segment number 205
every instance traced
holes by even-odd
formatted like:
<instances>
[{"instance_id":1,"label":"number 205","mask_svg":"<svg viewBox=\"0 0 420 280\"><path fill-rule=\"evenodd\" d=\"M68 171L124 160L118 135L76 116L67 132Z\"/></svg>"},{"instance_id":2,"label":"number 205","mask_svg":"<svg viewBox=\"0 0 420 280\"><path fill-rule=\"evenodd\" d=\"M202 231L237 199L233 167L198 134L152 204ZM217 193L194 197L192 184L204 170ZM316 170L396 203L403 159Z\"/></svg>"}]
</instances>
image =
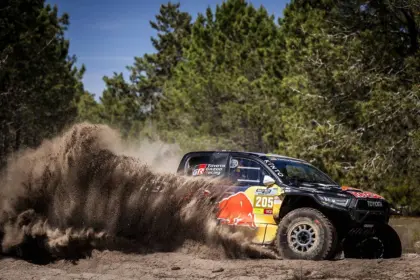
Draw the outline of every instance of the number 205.
<instances>
[{"instance_id":1,"label":"number 205","mask_svg":"<svg viewBox=\"0 0 420 280\"><path fill-rule=\"evenodd\" d=\"M257 196L255 202L255 207L267 208L271 208L273 207L274 197L268 196Z\"/></svg>"}]
</instances>

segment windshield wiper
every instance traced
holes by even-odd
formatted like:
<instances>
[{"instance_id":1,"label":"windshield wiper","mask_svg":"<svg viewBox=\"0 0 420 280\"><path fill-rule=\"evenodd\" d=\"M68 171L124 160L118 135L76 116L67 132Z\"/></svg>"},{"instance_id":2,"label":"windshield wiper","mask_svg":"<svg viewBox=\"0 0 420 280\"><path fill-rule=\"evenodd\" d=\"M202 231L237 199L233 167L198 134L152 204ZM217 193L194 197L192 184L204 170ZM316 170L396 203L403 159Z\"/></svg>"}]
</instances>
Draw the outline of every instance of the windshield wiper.
<instances>
[{"instance_id":1,"label":"windshield wiper","mask_svg":"<svg viewBox=\"0 0 420 280\"><path fill-rule=\"evenodd\" d=\"M326 188L335 187L340 187L340 186L336 184L326 183L315 182L311 182L311 184L316 186L317 187L325 188L326 186Z\"/></svg>"},{"instance_id":2,"label":"windshield wiper","mask_svg":"<svg viewBox=\"0 0 420 280\"><path fill-rule=\"evenodd\" d=\"M289 184L294 185L298 187L300 186L317 187L321 188L330 187L339 187L338 185L334 184L324 183L313 181L306 180L295 176L293 177L288 178L289 180Z\"/></svg>"},{"instance_id":3,"label":"windshield wiper","mask_svg":"<svg viewBox=\"0 0 420 280\"><path fill-rule=\"evenodd\" d=\"M288 178L289 184L294 185L298 187L301 185L306 184L310 184L308 185L312 186L310 181L308 181L304 179L300 178L296 176L293 176Z\"/></svg>"}]
</instances>

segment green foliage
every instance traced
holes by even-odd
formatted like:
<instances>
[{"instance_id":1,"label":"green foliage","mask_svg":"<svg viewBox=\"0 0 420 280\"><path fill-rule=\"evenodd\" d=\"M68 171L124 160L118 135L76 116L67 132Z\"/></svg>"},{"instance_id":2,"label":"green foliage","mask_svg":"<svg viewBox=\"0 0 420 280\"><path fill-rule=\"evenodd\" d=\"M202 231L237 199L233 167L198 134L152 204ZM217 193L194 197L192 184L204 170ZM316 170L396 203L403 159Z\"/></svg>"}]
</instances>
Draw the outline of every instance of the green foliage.
<instances>
[{"instance_id":1,"label":"green foliage","mask_svg":"<svg viewBox=\"0 0 420 280\"><path fill-rule=\"evenodd\" d=\"M139 97L136 93L133 86L125 82L122 74L118 74L114 73L114 78L103 77L106 84L106 89L100 99L102 108L100 115L103 121L109 125L118 127L124 135L122 136L127 136L132 133L138 131L139 122L144 121L144 113L143 113Z\"/></svg>"},{"instance_id":2,"label":"green foliage","mask_svg":"<svg viewBox=\"0 0 420 280\"><path fill-rule=\"evenodd\" d=\"M332 175L336 180L379 192L390 191L404 196L401 185L413 190L418 188L420 180L418 152L418 136L420 124L419 82L419 20L415 16L414 6L407 5L398 7L393 2L375 1L344 1L324 2L296 1L287 8L281 27L286 37L288 70L283 82L283 87L294 102L294 111L291 115L293 126L288 135L288 140L280 151L312 161ZM419 211L420 206L414 206L414 200L409 204ZM402 199L396 199L395 203L403 203Z\"/></svg>"},{"instance_id":3,"label":"green foliage","mask_svg":"<svg viewBox=\"0 0 420 280\"><path fill-rule=\"evenodd\" d=\"M74 120L77 116L77 109L76 102L83 92L81 78L85 70L74 67L75 57L68 57L69 42L64 38L64 32L69 21L69 17L66 13L59 17L57 8L48 5L44 5L44 1L6 0L0 3L0 147L0 165L4 163L7 156L22 147L38 145L42 139L53 135Z\"/></svg>"},{"instance_id":4,"label":"green foliage","mask_svg":"<svg viewBox=\"0 0 420 280\"><path fill-rule=\"evenodd\" d=\"M104 108L103 108L102 104L98 104L95 99L93 94L89 93L90 92L85 92L85 93L81 95L77 103L78 111L77 119L76 120L77 122L88 121L94 123L100 123L104 122L104 118L105 119L101 113L104 112Z\"/></svg>"},{"instance_id":5,"label":"green foliage","mask_svg":"<svg viewBox=\"0 0 420 280\"><path fill-rule=\"evenodd\" d=\"M397 185L389 186L384 192L385 196L389 201L395 205L398 205L401 210L403 214L407 214L420 213L420 189L415 187L411 187L407 185L401 185Z\"/></svg>"},{"instance_id":6,"label":"green foliage","mask_svg":"<svg viewBox=\"0 0 420 280\"><path fill-rule=\"evenodd\" d=\"M255 7L244 0L226 0L213 10L209 8L195 18L181 10L180 4L169 2L161 7L151 26L158 34L151 40L156 52L133 59L128 80L116 73L111 77L104 77L106 88L98 103L83 87L81 80L84 70L74 68L74 58L67 58L68 41L63 38L63 32L68 22L68 15L57 18L57 11L43 5L43 1L7 0L0 8L0 96L4 110L0 112L1 145L0 158L22 144L33 145L73 120L108 124L121 130L125 137L144 137L179 143L184 151L203 149L232 149L274 152L305 159L324 170L340 183L379 192L396 204L407 208L409 213L420 213L420 80L420 6L416 0L362 1L358 0L293 0L287 5L282 18L276 20L264 7Z\"/></svg>"},{"instance_id":7,"label":"green foliage","mask_svg":"<svg viewBox=\"0 0 420 280\"><path fill-rule=\"evenodd\" d=\"M185 59L175 67L172 78L166 82L164 94L165 99L159 104L160 113L159 124L160 129L177 131L192 138L203 136L211 137L215 136L227 139L235 143L235 148L255 150L267 149L272 142L274 130L269 128L275 126L276 112L282 107L277 102L277 98L281 93L275 85L280 82L282 58L280 34L273 17L270 17L265 9L256 9L251 5L243 1L228 1L217 7L215 13L208 9L205 15L200 14L192 27L192 32L189 46L185 48L184 55ZM281 125L275 130L275 135L281 134Z\"/></svg>"},{"instance_id":8,"label":"green foliage","mask_svg":"<svg viewBox=\"0 0 420 280\"><path fill-rule=\"evenodd\" d=\"M157 52L137 59L131 68L130 87L120 80L120 91L137 92L134 99L144 114L141 123L148 134L170 142L179 142L184 150L199 149L233 149L275 152L305 159L327 172L338 182L376 191L388 195L393 202L400 204L408 203L413 207L412 211L420 210L413 200L406 202L406 189L415 190L420 184L419 159L420 128L419 79L420 60L419 45L419 8L416 1L296 0L289 3L278 23L263 7L257 8L243 0L227 0L213 10L209 8L192 22L189 15L179 10L179 4L162 5L156 22L151 22L152 27L158 31L158 38L151 39ZM108 104L105 112L119 112L125 121L117 118L119 123L130 123L133 110L125 110L125 101L113 100L111 105L104 100L102 104ZM110 83L108 90L115 90L115 84Z\"/></svg>"},{"instance_id":9,"label":"green foliage","mask_svg":"<svg viewBox=\"0 0 420 280\"><path fill-rule=\"evenodd\" d=\"M153 129L150 129L150 123L155 117L155 110L160 99L163 95L162 91L165 82L171 78L173 70L177 64L183 59L183 52L190 34L190 26L191 16L187 13L180 11L180 4L174 4L169 2L165 5L161 5L160 12L156 17L156 21L150 21L151 27L157 31L157 38L152 38L152 42L157 51L155 54L146 54L142 57L134 57L135 61L133 65L126 68L131 72L128 83L121 74L114 73L114 77L104 77L106 89L100 99L100 103L94 109L100 112L93 115L99 116L100 121L108 124L121 130L124 136L129 137L137 137L142 133L149 137L156 136ZM86 116L86 120L93 119Z\"/></svg>"},{"instance_id":10,"label":"green foliage","mask_svg":"<svg viewBox=\"0 0 420 280\"><path fill-rule=\"evenodd\" d=\"M151 118L153 117L154 110L158 102L162 96L162 90L164 83L172 77L173 70L176 66L183 58L184 47L188 45L188 42L191 31L191 17L188 13L180 11L180 3L174 4L169 2L165 5L161 5L160 12L156 17L156 21L150 21L151 26L157 33L159 37L150 39L157 52L154 54L146 54L142 57L135 57L135 62L133 66L127 67L131 72L130 80L134 87L133 91L136 91L142 105L143 109L145 115Z\"/></svg>"}]
</instances>

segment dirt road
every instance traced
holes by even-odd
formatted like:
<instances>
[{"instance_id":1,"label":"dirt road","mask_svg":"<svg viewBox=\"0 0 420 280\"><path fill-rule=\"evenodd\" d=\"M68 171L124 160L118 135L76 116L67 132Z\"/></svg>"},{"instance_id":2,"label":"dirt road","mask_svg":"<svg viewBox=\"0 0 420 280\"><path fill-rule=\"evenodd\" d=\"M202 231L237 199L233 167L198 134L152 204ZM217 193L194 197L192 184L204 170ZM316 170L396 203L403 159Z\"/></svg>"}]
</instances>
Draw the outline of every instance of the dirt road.
<instances>
[{"instance_id":1,"label":"dirt road","mask_svg":"<svg viewBox=\"0 0 420 280\"><path fill-rule=\"evenodd\" d=\"M106 251L102 252L96 251L90 259L83 259L74 264L62 261L46 265L34 265L21 260L7 258L0 260L0 279L80 279L122 279L126 280L131 279L240 279L342 279L420 279L420 254L406 254L401 259L383 260L357 260L351 259L336 261L324 261L320 262L306 261L274 260L231 260L225 259L217 251L213 251L201 245L190 245L172 253L156 253L144 255L128 254Z\"/></svg>"}]
</instances>

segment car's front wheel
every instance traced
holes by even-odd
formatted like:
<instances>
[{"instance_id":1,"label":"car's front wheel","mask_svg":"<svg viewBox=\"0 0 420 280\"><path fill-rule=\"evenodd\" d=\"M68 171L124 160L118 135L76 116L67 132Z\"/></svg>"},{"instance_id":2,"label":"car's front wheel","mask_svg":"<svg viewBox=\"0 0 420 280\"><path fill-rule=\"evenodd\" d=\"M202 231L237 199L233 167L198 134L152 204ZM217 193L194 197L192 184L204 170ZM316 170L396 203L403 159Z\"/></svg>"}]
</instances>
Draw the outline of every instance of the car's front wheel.
<instances>
[{"instance_id":1,"label":"car's front wheel","mask_svg":"<svg viewBox=\"0 0 420 280\"><path fill-rule=\"evenodd\" d=\"M292 259L319 260L329 259L334 252L337 242L337 236L335 227L329 219L318 210L311 208L298 208L288 213L280 222L278 228L276 240L276 246L279 253L283 258Z\"/></svg>"},{"instance_id":2,"label":"car's front wheel","mask_svg":"<svg viewBox=\"0 0 420 280\"><path fill-rule=\"evenodd\" d=\"M397 258L401 257L402 253L402 248L401 241L398 234L392 227L387 224L381 224L375 226L376 233L369 236L347 236L344 240L343 247L344 245L344 254L346 258L372 259L385 258Z\"/></svg>"}]
</instances>

